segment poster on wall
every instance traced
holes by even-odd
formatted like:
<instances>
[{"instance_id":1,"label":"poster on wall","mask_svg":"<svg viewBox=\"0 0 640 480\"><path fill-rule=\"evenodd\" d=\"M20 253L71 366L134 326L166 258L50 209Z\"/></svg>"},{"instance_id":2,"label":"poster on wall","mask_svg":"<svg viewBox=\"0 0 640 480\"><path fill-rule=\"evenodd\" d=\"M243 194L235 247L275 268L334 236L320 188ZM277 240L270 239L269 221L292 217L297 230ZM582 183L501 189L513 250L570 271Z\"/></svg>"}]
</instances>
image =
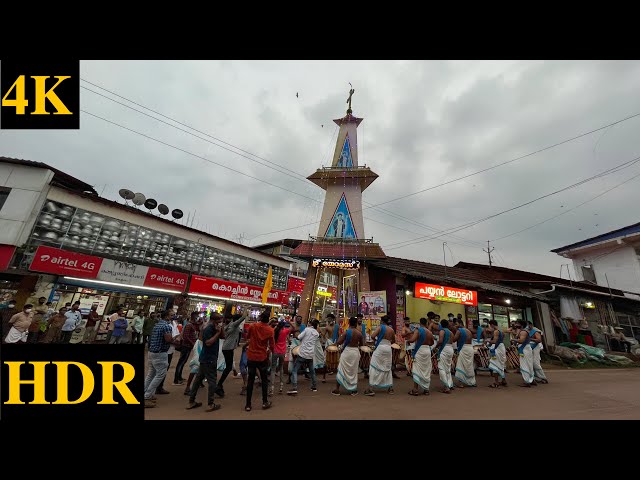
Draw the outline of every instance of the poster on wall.
<instances>
[{"instance_id":1,"label":"poster on wall","mask_svg":"<svg viewBox=\"0 0 640 480\"><path fill-rule=\"evenodd\" d=\"M466 310L467 328L471 328L473 324L473 321L478 320L478 318L477 307L471 306L466 306L465 309Z\"/></svg>"},{"instance_id":2,"label":"poster on wall","mask_svg":"<svg viewBox=\"0 0 640 480\"><path fill-rule=\"evenodd\" d=\"M386 291L373 291L371 292L360 292L358 296L360 300L358 306L358 313L366 317L381 317L387 314L387 310Z\"/></svg>"}]
</instances>

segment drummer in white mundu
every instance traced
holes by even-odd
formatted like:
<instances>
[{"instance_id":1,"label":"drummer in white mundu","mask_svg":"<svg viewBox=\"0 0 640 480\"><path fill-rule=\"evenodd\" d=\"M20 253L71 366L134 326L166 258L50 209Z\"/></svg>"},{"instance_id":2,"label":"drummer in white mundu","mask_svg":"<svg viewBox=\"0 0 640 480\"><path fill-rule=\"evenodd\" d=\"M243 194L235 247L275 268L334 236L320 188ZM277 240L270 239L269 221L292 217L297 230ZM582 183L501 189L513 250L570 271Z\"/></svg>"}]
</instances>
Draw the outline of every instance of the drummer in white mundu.
<instances>
[{"instance_id":1,"label":"drummer in white mundu","mask_svg":"<svg viewBox=\"0 0 640 480\"><path fill-rule=\"evenodd\" d=\"M340 395L340 386L346 389L350 395L354 396L358 393L357 388L360 358L360 347L364 346L364 338L358 328L356 316L349 319L349 328L337 339L337 346L344 345L340 358L336 378L336 387L331 393L334 395Z\"/></svg>"},{"instance_id":2,"label":"drummer in white mundu","mask_svg":"<svg viewBox=\"0 0 640 480\"><path fill-rule=\"evenodd\" d=\"M371 336L376 339L375 349L371 358L369 373L369 388L363 393L369 397L375 395L373 388L381 389L385 389L389 394L393 394L392 357L392 344L395 340L395 333L389 324L390 320L388 315L381 317L381 325L373 332Z\"/></svg>"}]
</instances>

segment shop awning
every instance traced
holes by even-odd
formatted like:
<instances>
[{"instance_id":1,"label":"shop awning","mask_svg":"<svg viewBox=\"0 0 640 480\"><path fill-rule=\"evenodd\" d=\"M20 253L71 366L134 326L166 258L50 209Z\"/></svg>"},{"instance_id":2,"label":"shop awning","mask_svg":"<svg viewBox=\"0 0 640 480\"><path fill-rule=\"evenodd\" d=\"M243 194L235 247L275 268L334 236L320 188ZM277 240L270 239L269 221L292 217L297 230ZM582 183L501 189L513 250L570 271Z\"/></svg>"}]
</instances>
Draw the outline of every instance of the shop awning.
<instances>
[{"instance_id":1,"label":"shop awning","mask_svg":"<svg viewBox=\"0 0 640 480\"><path fill-rule=\"evenodd\" d=\"M508 295L512 295L539 300L543 300L542 296L528 292L507 287L491 283L467 279L462 279L449 276L445 278L441 276L429 275L420 272L410 271L405 273L412 277L428 279L433 281L437 281L441 283L452 282L467 287L471 289L492 291Z\"/></svg>"}]
</instances>

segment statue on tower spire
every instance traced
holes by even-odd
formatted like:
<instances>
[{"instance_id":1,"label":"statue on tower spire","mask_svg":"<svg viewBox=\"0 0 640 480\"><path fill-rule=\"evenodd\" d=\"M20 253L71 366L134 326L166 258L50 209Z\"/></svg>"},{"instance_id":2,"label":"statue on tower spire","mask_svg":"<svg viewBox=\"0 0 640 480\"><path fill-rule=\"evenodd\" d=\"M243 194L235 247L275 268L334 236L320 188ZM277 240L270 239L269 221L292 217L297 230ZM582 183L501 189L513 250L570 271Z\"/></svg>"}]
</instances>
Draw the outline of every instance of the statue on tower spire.
<instances>
[{"instance_id":1,"label":"statue on tower spire","mask_svg":"<svg viewBox=\"0 0 640 480\"><path fill-rule=\"evenodd\" d=\"M352 87L349 92L349 96L346 102L347 104L348 102L348 107L347 114L351 114L352 113L352 109L351 105L352 97L355 92L351 83L349 81L349 85Z\"/></svg>"}]
</instances>

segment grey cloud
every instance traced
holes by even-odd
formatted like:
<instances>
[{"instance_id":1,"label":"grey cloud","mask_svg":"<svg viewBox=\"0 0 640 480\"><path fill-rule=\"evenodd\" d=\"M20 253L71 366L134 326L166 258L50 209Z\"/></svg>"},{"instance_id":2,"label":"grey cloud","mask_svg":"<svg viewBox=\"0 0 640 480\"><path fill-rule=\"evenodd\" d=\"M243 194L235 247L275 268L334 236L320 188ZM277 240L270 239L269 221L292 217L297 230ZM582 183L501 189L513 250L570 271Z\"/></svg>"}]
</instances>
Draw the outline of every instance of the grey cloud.
<instances>
[{"instance_id":1,"label":"grey cloud","mask_svg":"<svg viewBox=\"0 0 640 480\"><path fill-rule=\"evenodd\" d=\"M376 204L508 160L640 111L637 87L640 76L640 63L628 61L586 62L390 62L227 62L127 62L81 62L82 76L223 140L307 176L328 159L335 145L327 146L335 126L331 120L345 114L349 81L354 84L353 114L365 118L358 131L360 159L381 176L364 194L364 200ZM187 212L197 211L196 221L214 233L231 237L243 232L248 237L317 221L323 206L234 173L83 114L80 132L30 132L0 131L0 154L46 162L103 188L106 197L117 199L117 187L127 186ZM489 172L382 207L438 229L448 229L503 210L640 155L635 139L639 118ZM547 250L638 221L634 211L620 206L637 204L637 183L632 182L581 208L519 235L496 242L496 263L556 275L564 260ZM485 242L526 227L580 203L640 171L637 166L455 234L479 245L448 236L389 251L390 255L442 263L442 241L447 241L454 257L446 250L447 264L455 260L486 262ZM189 151L312 198L323 199L322 191L105 100L83 90L82 108ZM365 220L367 236L386 245L433 233L429 230L366 208L364 216L416 232L409 233ZM284 237L303 237L317 232L317 224L256 238L252 245Z\"/></svg>"}]
</instances>

